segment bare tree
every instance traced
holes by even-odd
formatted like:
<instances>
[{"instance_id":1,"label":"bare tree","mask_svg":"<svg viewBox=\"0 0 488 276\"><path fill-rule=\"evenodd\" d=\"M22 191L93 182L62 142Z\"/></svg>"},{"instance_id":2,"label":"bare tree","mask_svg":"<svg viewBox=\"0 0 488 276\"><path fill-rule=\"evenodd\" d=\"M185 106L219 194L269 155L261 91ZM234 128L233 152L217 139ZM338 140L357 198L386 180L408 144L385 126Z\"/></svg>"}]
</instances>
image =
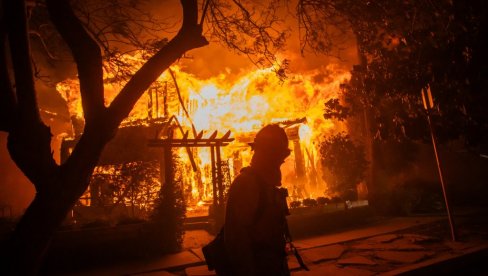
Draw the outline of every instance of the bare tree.
<instances>
[{"instance_id":1,"label":"bare tree","mask_svg":"<svg viewBox=\"0 0 488 276\"><path fill-rule=\"evenodd\" d=\"M353 17L344 11L349 11L355 6L354 1L344 0L299 0L295 9L299 27L298 29L302 54L308 50L315 54L325 54L340 57L345 45L351 36L352 27L354 23Z\"/></svg>"},{"instance_id":2,"label":"bare tree","mask_svg":"<svg viewBox=\"0 0 488 276\"><path fill-rule=\"evenodd\" d=\"M104 105L103 61L118 56L119 50L111 46L112 38L123 37L122 42L136 44L140 42L137 29L130 28L124 23L126 18L135 16L120 10L112 10L114 16L103 22L96 21L87 10L101 12L116 1L90 1L97 7L83 6L85 1L51 0L45 1L51 23L69 49L77 67L85 124L83 133L68 159L62 164L57 164L52 154L50 128L41 120L36 94L30 47L28 19L34 2L19 0L5 0L1 2L0 35L0 130L8 133L8 151L16 164L32 183L36 190L35 197L18 223L9 240L7 256L7 274L36 274L53 235L75 203L87 188L91 176L104 147L115 135L119 126L148 87L173 63L183 56L187 51L204 46L209 43L203 34L203 18L208 8L207 18L211 18L209 28L214 37L227 39L225 43L249 56L265 53L258 63L262 64L275 62L274 51L283 45L284 33L272 28L279 21L272 13L272 5L258 14L246 9L240 0L228 1L233 8L224 11L224 1L203 1L201 7L197 0L179 0L183 11L183 19L179 31L169 40L152 37L152 54L138 70L129 76L125 85L108 106ZM253 37L252 47L237 48L239 32ZM152 22L140 12L136 17L143 21L140 26ZM148 48L148 44L135 46ZM157 34L158 26L153 26ZM203 14L199 19L199 10Z\"/></svg>"},{"instance_id":3,"label":"bare tree","mask_svg":"<svg viewBox=\"0 0 488 276\"><path fill-rule=\"evenodd\" d=\"M202 35L202 26L198 24L198 8L196 0L182 0L183 14L183 23L178 33L140 68L132 77L109 106L104 106L104 95L101 51L99 46L82 25L67 1L57 0L48 0L46 3L53 23L71 50L78 69L80 88L86 125L83 134L68 160L64 164L58 165L53 158L50 146L51 135L50 130L41 120L36 98L27 32L26 9L23 1L4 1L2 5L3 11L2 25L6 30L2 35L4 45L6 33L8 38L15 82L15 87L10 84L7 63L2 62L2 96L11 104L5 105L7 115L1 118L1 129L8 132L8 150L13 160L34 185L37 192L32 202L18 224L10 240L12 272L31 273L35 272L54 232L64 219L73 205L86 189L91 175L104 146L115 134L120 123L129 113L135 103L152 82L167 68L187 51L207 45L207 41ZM2 56L5 60L7 52L3 49Z\"/></svg>"}]
</instances>

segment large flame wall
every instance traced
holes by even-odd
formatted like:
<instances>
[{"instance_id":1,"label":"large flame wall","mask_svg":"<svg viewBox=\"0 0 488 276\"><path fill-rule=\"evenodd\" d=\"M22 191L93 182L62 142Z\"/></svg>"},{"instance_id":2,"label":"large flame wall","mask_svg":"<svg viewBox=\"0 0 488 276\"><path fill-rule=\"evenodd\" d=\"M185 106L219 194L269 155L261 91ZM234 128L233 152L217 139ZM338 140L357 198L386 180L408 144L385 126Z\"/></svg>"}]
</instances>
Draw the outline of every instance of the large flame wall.
<instances>
[{"instance_id":1,"label":"large flame wall","mask_svg":"<svg viewBox=\"0 0 488 276\"><path fill-rule=\"evenodd\" d=\"M271 68L260 69L237 75L223 74L207 79L200 79L191 74L183 72L178 66L172 67L183 102L190 118L185 115L178 98L174 81L168 72L163 73L151 88L153 96L145 95L140 99L124 123L141 122L149 118L175 115L183 126L191 131L191 125L194 125L197 131L206 131L207 135L217 129L221 135L230 129L237 140L223 149L223 159L228 162L232 178L239 167L248 165L252 154L244 142L249 141L257 130L266 124L302 118L306 118L306 122L298 124L299 140L290 141L290 147L293 151L292 155L282 167L283 177L283 185L295 192L291 194L298 197L315 197L324 195L325 185L321 179L318 153L318 145L322 137L344 130L344 125L323 118L324 102L333 97L338 97L340 83L349 78L349 72L339 69L332 64L317 70L299 73L290 73L286 79L280 79ZM198 202L211 196L211 182L209 169L210 153L205 149L194 149L194 154L201 170L197 173L193 172L188 165L185 182L192 187L191 197ZM71 116L82 118L82 113L78 80L67 80L57 85L57 89L67 102ZM116 95L124 83L107 81L105 85L105 97L107 106ZM302 179L297 179L297 146L301 155L305 173ZM126 57L138 68L142 62L139 56ZM181 149L180 155L183 162L188 158L185 150ZM106 72L106 76L109 80L114 75ZM160 95L156 99L154 93Z\"/></svg>"}]
</instances>

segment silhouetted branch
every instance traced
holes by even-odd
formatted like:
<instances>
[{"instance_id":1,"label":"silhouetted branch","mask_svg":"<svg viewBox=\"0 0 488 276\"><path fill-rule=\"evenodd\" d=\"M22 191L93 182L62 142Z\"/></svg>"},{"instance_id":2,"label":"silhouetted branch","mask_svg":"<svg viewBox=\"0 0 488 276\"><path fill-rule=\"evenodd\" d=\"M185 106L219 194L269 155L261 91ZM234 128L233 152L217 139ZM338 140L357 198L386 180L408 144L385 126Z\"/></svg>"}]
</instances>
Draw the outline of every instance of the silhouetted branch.
<instances>
[{"instance_id":1,"label":"silhouetted branch","mask_svg":"<svg viewBox=\"0 0 488 276\"><path fill-rule=\"evenodd\" d=\"M50 130L41 120L36 96L28 37L27 18L26 8L23 1L4 1L2 6L4 9L7 26L12 65L14 73L15 83L15 93L17 102L16 107L11 114L11 122L7 146L9 152L12 159L20 169L34 185L39 193L49 186L41 180L50 178L56 170L57 166L53 158L50 146L51 138Z\"/></svg>"},{"instance_id":2,"label":"silhouetted branch","mask_svg":"<svg viewBox=\"0 0 488 276\"><path fill-rule=\"evenodd\" d=\"M12 118L14 117L13 113L15 109L16 103L14 91L13 91L7 65L6 50L5 46L6 40L6 31L4 18L3 13L0 17L0 131L9 131L12 126Z\"/></svg>"},{"instance_id":3,"label":"silhouetted branch","mask_svg":"<svg viewBox=\"0 0 488 276\"><path fill-rule=\"evenodd\" d=\"M43 49L50 59L57 60L58 58L52 53L51 52L46 43L45 40L39 32L31 30L29 30L29 34L34 36L38 38L41 43Z\"/></svg>"},{"instance_id":4,"label":"silhouetted branch","mask_svg":"<svg viewBox=\"0 0 488 276\"><path fill-rule=\"evenodd\" d=\"M17 113L18 117L13 117L23 123L37 123L41 122L37 101L35 93L35 88L31 64L29 44L27 30L26 9L23 1L4 1L3 4L7 26L10 48L14 73L17 103Z\"/></svg>"},{"instance_id":5,"label":"silhouetted branch","mask_svg":"<svg viewBox=\"0 0 488 276\"><path fill-rule=\"evenodd\" d=\"M102 63L102 57L100 47L88 33L74 13L67 0L47 0L46 2L51 19L71 50L77 65L80 84L80 92L82 99L82 104L85 118L88 124L96 119L98 115L103 113L104 108L104 95Z\"/></svg>"},{"instance_id":6,"label":"silhouetted branch","mask_svg":"<svg viewBox=\"0 0 488 276\"><path fill-rule=\"evenodd\" d=\"M280 25L284 20L277 14L279 9L279 1L274 0L266 3L261 3L254 9L248 9L240 0L233 0L231 5L225 2L217 0L211 0L209 8L208 22L211 34L223 44L238 53L246 56L255 64L260 67L265 66L276 65L277 59L275 55L277 51L283 48L285 40L287 36L286 30L280 29Z\"/></svg>"},{"instance_id":7,"label":"silhouetted branch","mask_svg":"<svg viewBox=\"0 0 488 276\"><path fill-rule=\"evenodd\" d=\"M198 6L196 0L181 0L183 11L183 23L181 28L177 35L163 47L153 56L138 70L115 98L109 108L110 112L115 124L120 123L130 112L134 105L147 88L159 77L159 75L186 52L192 49L204 46L209 43L202 34L202 28L197 24L198 14Z\"/></svg>"},{"instance_id":8,"label":"silhouetted branch","mask_svg":"<svg viewBox=\"0 0 488 276\"><path fill-rule=\"evenodd\" d=\"M173 26L154 17L151 12L148 12L145 4L150 1L141 0L136 2L128 1L74 1L73 8L74 11L87 31L103 50L104 64L105 71L114 73L113 79L126 82L133 73L133 70L126 70L133 65L121 58L125 53L137 51L142 51L143 55L151 56L155 53L167 42L167 38L161 38L161 32L173 27Z\"/></svg>"},{"instance_id":9,"label":"silhouetted branch","mask_svg":"<svg viewBox=\"0 0 488 276\"><path fill-rule=\"evenodd\" d=\"M84 26L87 30L100 44L105 50L112 49L113 44L121 44L132 45L139 48L145 47L146 36L153 40L160 38L162 30L166 30L169 26L153 17L152 13L144 10L143 6L147 1L128 2L124 1L76 1L73 8Z\"/></svg>"},{"instance_id":10,"label":"silhouetted branch","mask_svg":"<svg viewBox=\"0 0 488 276\"><path fill-rule=\"evenodd\" d=\"M342 46L346 41L351 30L351 21L353 17L347 17L344 11L353 9L355 5L354 1L328 0L324 1L314 0L300 0L296 7L296 11L299 27L299 33L301 50L302 54L308 49L315 53L320 53L335 56L340 58L341 51L343 50Z\"/></svg>"}]
</instances>

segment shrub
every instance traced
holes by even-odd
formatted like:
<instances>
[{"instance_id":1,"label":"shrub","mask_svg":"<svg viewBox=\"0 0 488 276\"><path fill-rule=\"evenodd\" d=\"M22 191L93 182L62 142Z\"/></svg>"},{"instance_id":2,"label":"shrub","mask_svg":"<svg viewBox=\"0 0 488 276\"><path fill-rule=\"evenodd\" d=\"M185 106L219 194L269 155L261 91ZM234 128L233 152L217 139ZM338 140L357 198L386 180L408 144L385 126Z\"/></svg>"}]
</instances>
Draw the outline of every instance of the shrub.
<instances>
[{"instance_id":1,"label":"shrub","mask_svg":"<svg viewBox=\"0 0 488 276\"><path fill-rule=\"evenodd\" d=\"M317 206L317 202L316 200L311 198L308 198L303 200L303 205L307 207Z\"/></svg>"},{"instance_id":2,"label":"shrub","mask_svg":"<svg viewBox=\"0 0 488 276\"><path fill-rule=\"evenodd\" d=\"M337 196L335 196L331 198L330 203L340 203L344 201L343 199Z\"/></svg>"},{"instance_id":3,"label":"shrub","mask_svg":"<svg viewBox=\"0 0 488 276\"><path fill-rule=\"evenodd\" d=\"M364 156L364 150L362 145L356 144L352 141L348 135L344 133L341 133L330 137L321 143L320 148L320 158L322 167L324 172L323 177L325 181L328 185L328 189L333 192L343 196L351 189L356 189L356 185L363 180L365 171L367 166L367 162Z\"/></svg>"},{"instance_id":4,"label":"shrub","mask_svg":"<svg viewBox=\"0 0 488 276\"><path fill-rule=\"evenodd\" d=\"M329 198L325 197L319 197L315 200L317 200L317 204L320 205L328 205L326 204L330 203L331 200Z\"/></svg>"},{"instance_id":5,"label":"shrub","mask_svg":"<svg viewBox=\"0 0 488 276\"><path fill-rule=\"evenodd\" d=\"M293 201L291 202L290 203L290 208L296 208L300 207L302 203L299 201Z\"/></svg>"}]
</instances>

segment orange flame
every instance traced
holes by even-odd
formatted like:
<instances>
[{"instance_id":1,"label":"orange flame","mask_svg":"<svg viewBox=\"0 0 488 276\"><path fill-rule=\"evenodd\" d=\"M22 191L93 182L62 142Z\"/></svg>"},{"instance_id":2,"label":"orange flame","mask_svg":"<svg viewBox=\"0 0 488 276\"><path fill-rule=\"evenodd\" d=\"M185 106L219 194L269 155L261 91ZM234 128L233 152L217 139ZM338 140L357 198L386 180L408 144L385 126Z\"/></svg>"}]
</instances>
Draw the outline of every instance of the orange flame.
<instances>
[{"instance_id":1,"label":"orange flame","mask_svg":"<svg viewBox=\"0 0 488 276\"><path fill-rule=\"evenodd\" d=\"M318 143L323 137L345 129L344 125L323 119L324 102L338 95L340 84L350 77L350 73L331 64L319 70L290 74L284 81L278 78L272 68L258 69L238 76L221 74L208 79L201 79L183 71L177 65L173 67L184 104L189 113L190 119L185 115L178 101L174 82L168 72L164 72L151 88L167 94L167 116L175 115L184 127L190 129L193 123L197 131L211 131L217 130L223 133L230 129L237 140L227 147L223 147L223 160L228 160L231 176L235 176L234 169L248 165L252 154L244 142L252 140L252 134L266 124L303 118L307 121L298 125L298 141L290 141L294 154L282 165L283 183L295 197L311 197L324 196L325 185L321 179L318 152ZM210 151L206 149L194 149L194 153L202 172L198 175L187 166L188 173L184 173L184 183L191 185L191 197L198 203L211 197ZM57 89L67 102L71 116L82 117L81 103L79 99L79 86L77 80L67 80L57 84ZM154 100L145 95L139 100L124 124L150 117L148 107L154 106ZM119 84L107 82L105 86L105 95L106 103L110 103L124 83ZM297 158L301 158L305 171L303 179L297 179ZM136 69L144 62L140 55L126 57L126 61L132 61ZM182 148L179 156L185 161L187 154ZM292 192L297 190L297 185L301 185L299 193ZM106 72L104 77L111 78L111 74ZM155 116L164 116L161 111ZM155 104L161 106L161 100Z\"/></svg>"}]
</instances>

